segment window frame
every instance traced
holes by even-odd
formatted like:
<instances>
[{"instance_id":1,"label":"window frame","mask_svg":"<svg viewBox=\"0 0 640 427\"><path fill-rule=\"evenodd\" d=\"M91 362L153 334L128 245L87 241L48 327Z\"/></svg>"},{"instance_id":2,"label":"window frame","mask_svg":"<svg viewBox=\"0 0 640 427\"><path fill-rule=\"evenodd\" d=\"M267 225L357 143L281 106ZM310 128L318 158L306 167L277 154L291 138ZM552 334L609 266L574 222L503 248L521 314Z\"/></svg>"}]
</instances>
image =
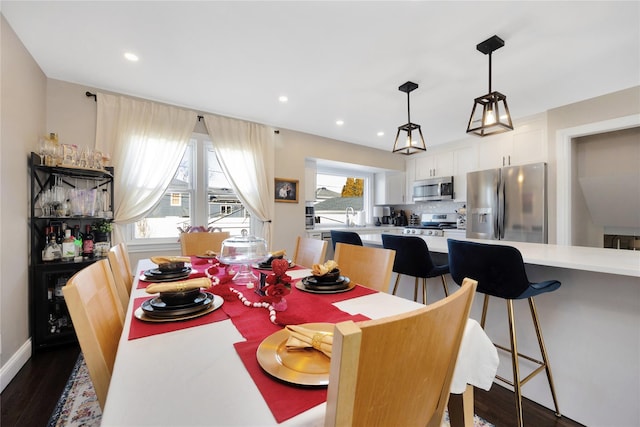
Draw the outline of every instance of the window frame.
<instances>
[{"instance_id":1,"label":"window frame","mask_svg":"<svg viewBox=\"0 0 640 427\"><path fill-rule=\"evenodd\" d=\"M208 149L213 149L213 144L208 134L193 132L190 138L189 145L192 155L190 160L191 166L191 174L188 186L169 186L165 192L169 197L172 192L188 193L190 200L189 206L190 218L190 225L200 225L207 224L209 219L208 180L207 173L208 169L207 154ZM127 246L134 251L136 247L141 250L174 250L179 248L178 231L174 237L135 238L135 222L124 226L124 236Z\"/></svg>"}]
</instances>

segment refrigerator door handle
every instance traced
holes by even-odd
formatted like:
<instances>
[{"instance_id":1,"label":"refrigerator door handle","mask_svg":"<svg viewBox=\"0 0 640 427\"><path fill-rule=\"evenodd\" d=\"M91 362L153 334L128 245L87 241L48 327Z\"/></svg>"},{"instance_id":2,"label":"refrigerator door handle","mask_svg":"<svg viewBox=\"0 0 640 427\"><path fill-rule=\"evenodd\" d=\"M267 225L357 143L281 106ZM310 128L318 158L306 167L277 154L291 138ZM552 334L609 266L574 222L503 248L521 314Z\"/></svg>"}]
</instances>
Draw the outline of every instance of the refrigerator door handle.
<instances>
[{"instance_id":1,"label":"refrigerator door handle","mask_svg":"<svg viewBox=\"0 0 640 427\"><path fill-rule=\"evenodd\" d=\"M495 211L493 217L494 224L493 225L493 240L499 240L499 234L500 212L500 184L499 180L495 190L494 197L495 195L494 206Z\"/></svg>"},{"instance_id":2,"label":"refrigerator door handle","mask_svg":"<svg viewBox=\"0 0 640 427\"><path fill-rule=\"evenodd\" d=\"M505 183L502 179L499 185L498 196L498 204L497 227L496 232L500 240L504 239L505 231L505 212L506 208L505 203L506 203L505 196Z\"/></svg>"}]
</instances>

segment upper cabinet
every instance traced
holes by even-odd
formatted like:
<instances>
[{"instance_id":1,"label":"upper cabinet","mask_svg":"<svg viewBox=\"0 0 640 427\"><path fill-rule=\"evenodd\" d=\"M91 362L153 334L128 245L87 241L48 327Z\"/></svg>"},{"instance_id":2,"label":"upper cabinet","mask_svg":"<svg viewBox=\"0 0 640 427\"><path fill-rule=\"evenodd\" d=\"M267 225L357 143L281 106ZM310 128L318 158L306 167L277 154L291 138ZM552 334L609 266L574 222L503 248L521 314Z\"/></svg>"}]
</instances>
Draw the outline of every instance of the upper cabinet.
<instances>
[{"instance_id":1,"label":"upper cabinet","mask_svg":"<svg viewBox=\"0 0 640 427\"><path fill-rule=\"evenodd\" d=\"M547 161L547 148L546 125L545 116L536 116L535 118L515 124L514 131L504 133L480 139L478 150L478 168L481 170L501 167L506 166L512 166Z\"/></svg>"},{"instance_id":2,"label":"upper cabinet","mask_svg":"<svg viewBox=\"0 0 640 427\"><path fill-rule=\"evenodd\" d=\"M477 160L475 150L470 146L457 149L453 152L454 174L453 172L454 180L454 201L466 201L466 176L468 172L477 170Z\"/></svg>"},{"instance_id":3,"label":"upper cabinet","mask_svg":"<svg viewBox=\"0 0 640 427\"><path fill-rule=\"evenodd\" d=\"M401 172L387 172L385 173L376 173L374 176L374 205L399 205L411 202L405 202L405 174Z\"/></svg>"},{"instance_id":4,"label":"upper cabinet","mask_svg":"<svg viewBox=\"0 0 640 427\"><path fill-rule=\"evenodd\" d=\"M454 168L453 151L443 151L441 152L435 152L415 159L415 180L427 179L433 177L452 176L454 172Z\"/></svg>"}]
</instances>

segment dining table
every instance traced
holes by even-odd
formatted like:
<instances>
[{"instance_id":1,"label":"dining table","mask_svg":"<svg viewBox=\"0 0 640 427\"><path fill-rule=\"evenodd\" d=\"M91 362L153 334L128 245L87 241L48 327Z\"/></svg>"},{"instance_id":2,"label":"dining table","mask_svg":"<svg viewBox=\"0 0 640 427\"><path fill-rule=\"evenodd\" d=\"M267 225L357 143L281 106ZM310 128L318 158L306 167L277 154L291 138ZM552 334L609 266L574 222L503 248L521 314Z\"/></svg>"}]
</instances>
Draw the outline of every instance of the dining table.
<instances>
[{"instance_id":1,"label":"dining table","mask_svg":"<svg viewBox=\"0 0 640 427\"><path fill-rule=\"evenodd\" d=\"M298 384L274 372L267 372L258 361L257 354L263 342L283 330L286 324L335 323L348 320L356 321L381 318L411 311L424 306L416 302L352 283L347 291L332 293L308 292L299 282L310 275L312 270L293 265L287 272L292 284L289 294L285 296L287 307L274 312L267 304L260 304L261 298L252 285L233 283L231 267L221 265L214 259L192 258L189 278L210 277L213 286L206 290L215 298L206 314L174 321L151 319L141 315L141 304L156 296L145 292L149 283L143 273L157 266L148 259L139 260L116 356L101 425L112 426L323 426L326 406L326 384ZM451 425L473 426L473 388L490 389L498 366L498 355L495 347L476 321L468 318L454 373L449 404ZM254 270L269 275L270 271Z\"/></svg>"}]
</instances>

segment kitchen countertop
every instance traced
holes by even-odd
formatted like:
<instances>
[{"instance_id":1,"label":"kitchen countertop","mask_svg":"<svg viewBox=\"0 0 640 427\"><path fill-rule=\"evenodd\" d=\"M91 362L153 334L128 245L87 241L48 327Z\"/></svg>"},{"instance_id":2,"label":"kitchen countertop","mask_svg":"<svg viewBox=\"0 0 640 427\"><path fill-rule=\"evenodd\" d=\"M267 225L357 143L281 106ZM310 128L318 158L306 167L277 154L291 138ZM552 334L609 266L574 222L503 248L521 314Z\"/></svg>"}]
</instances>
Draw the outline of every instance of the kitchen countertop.
<instances>
[{"instance_id":1,"label":"kitchen countertop","mask_svg":"<svg viewBox=\"0 0 640 427\"><path fill-rule=\"evenodd\" d=\"M482 243L506 245L515 247L521 252L525 263L538 265L620 275L636 277L640 277L640 251L622 250L600 248L517 242L461 238L457 240L473 241ZM447 237L419 236L423 238L431 251L448 254ZM381 233L359 233L364 244L374 246L382 246Z\"/></svg>"}]
</instances>

